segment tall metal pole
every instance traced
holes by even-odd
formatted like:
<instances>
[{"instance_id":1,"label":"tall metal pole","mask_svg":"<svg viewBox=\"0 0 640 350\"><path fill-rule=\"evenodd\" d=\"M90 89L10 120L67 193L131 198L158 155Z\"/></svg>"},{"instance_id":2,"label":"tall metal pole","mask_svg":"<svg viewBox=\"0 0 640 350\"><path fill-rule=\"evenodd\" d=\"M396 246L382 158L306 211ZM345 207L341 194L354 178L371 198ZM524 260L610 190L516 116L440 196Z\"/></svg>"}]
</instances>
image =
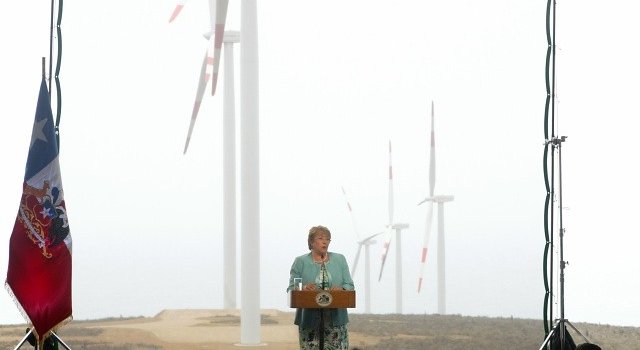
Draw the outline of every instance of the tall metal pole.
<instances>
[{"instance_id":1,"label":"tall metal pole","mask_svg":"<svg viewBox=\"0 0 640 350\"><path fill-rule=\"evenodd\" d=\"M49 73L48 80L49 96L51 99L52 84L51 86L52 69L52 65L53 43L54 9L54 4L55 0L51 0L50 21L50 32L49 39L50 43L49 56Z\"/></svg>"},{"instance_id":2,"label":"tall metal pole","mask_svg":"<svg viewBox=\"0 0 640 350\"><path fill-rule=\"evenodd\" d=\"M555 100L556 94L555 87L555 80L556 32L556 1L553 0L552 40L551 47L552 52L551 75L551 137L553 140L556 136L555 129ZM553 322L553 297L554 293L553 280L554 270L553 266L554 234L554 210L551 208L550 223L550 231L551 235L550 240L550 248L552 253L550 261L550 288L551 292L550 309L550 322ZM551 161L551 194L552 204L555 197L555 143L552 144Z\"/></svg>"},{"instance_id":3,"label":"tall metal pole","mask_svg":"<svg viewBox=\"0 0 640 350\"><path fill-rule=\"evenodd\" d=\"M241 185L241 334L241 344L246 345L259 345L260 341L260 242L259 151L259 115L258 62L257 5L257 0L242 0L241 7L241 39L242 45L240 62L241 78L241 120L240 124L241 150Z\"/></svg>"},{"instance_id":4,"label":"tall metal pole","mask_svg":"<svg viewBox=\"0 0 640 350\"><path fill-rule=\"evenodd\" d=\"M371 313L370 292L370 284L371 286L370 279L370 245L376 242L372 240L367 240L369 241L364 242L365 254L365 313L367 314Z\"/></svg>"},{"instance_id":5,"label":"tall metal pole","mask_svg":"<svg viewBox=\"0 0 640 350\"><path fill-rule=\"evenodd\" d=\"M564 235L562 205L562 161L561 142L566 138L562 136L560 143L558 143L558 172L559 194L559 246L560 244L559 253L560 275L560 321L561 319L560 328L561 350L565 350L565 338L566 334L564 306L564 293L565 271L564 250L563 239Z\"/></svg>"},{"instance_id":6,"label":"tall metal pole","mask_svg":"<svg viewBox=\"0 0 640 350\"><path fill-rule=\"evenodd\" d=\"M437 217L437 296L437 310L438 314L446 314L446 277L445 273L446 269L445 262L445 244L444 221L444 203L455 200L453 195L437 195L430 198L429 200L433 202L433 206L437 204L438 219Z\"/></svg>"},{"instance_id":7,"label":"tall metal pole","mask_svg":"<svg viewBox=\"0 0 640 350\"><path fill-rule=\"evenodd\" d=\"M407 229L409 225L405 223L396 223L390 227L396 231L396 262L395 266L396 284L396 313L401 314L402 312L402 301L403 297L402 278L402 258L401 251L402 247L401 238L401 233L403 229Z\"/></svg>"},{"instance_id":8,"label":"tall metal pole","mask_svg":"<svg viewBox=\"0 0 640 350\"><path fill-rule=\"evenodd\" d=\"M226 32L224 38L224 79L223 102L223 233L223 246L224 286L223 305L224 309L237 309L236 298L237 294L236 269L236 191L235 122L235 104L234 61L233 44L239 42L239 32Z\"/></svg>"},{"instance_id":9,"label":"tall metal pole","mask_svg":"<svg viewBox=\"0 0 640 350\"><path fill-rule=\"evenodd\" d=\"M438 202L438 242L437 259L438 271L437 275L438 281L438 313L442 315L446 314L446 299L445 258L445 248L444 225L444 202Z\"/></svg>"},{"instance_id":10,"label":"tall metal pole","mask_svg":"<svg viewBox=\"0 0 640 350\"><path fill-rule=\"evenodd\" d=\"M402 301L403 297L402 278L402 257L401 252L402 248L401 233L401 228L396 227L396 272L396 314L402 314L402 308L403 304Z\"/></svg>"}]
</instances>

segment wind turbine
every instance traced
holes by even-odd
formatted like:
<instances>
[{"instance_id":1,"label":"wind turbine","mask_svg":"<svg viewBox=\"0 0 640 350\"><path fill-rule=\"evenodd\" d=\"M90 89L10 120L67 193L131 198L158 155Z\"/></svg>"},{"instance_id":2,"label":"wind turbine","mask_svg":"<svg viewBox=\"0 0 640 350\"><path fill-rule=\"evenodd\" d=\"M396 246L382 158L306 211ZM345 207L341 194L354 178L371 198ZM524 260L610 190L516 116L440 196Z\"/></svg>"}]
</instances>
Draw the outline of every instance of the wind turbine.
<instances>
[{"instance_id":1,"label":"wind turbine","mask_svg":"<svg viewBox=\"0 0 640 350\"><path fill-rule=\"evenodd\" d=\"M234 87L233 44L239 42L239 33L234 31L224 33L223 40L225 51L225 65L224 73L225 77L223 91L223 305L224 309L236 309L236 191L235 181L236 177L235 171L236 167L235 152L235 104ZM195 122L207 83L210 78L209 67L214 67L213 63L217 58L211 56L208 47L205 53L205 59L201 68L198 87L187 138L183 153L186 153ZM221 20L215 17L218 12L216 0L209 0L210 20L210 31L204 35L211 44L211 38L215 36L216 24L213 19ZM176 5L169 21L170 23L174 21L184 7L186 1L182 1ZM213 75L215 81L218 75Z\"/></svg>"},{"instance_id":2,"label":"wind turbine","mask_svg":"<svg viewBox=\"0 0 640 350\"><path fill-rule=\"evenodd\" d=\"M355 276L355 274L362 248L364 245L365 251L365 301L365 313L371 313L370 300L370 253L369 246L376 243L376 242L373 238L385 232L383 231L361 239L355 221L355 217L344 187L342 187L342 192L345 198L349 212L356 237L356 242L358 245L358 249L352 265L351 276Z\"/></svg>"},{"instance_id":3,"label":"wind turbine","mask_svg":"<svg viewBox=\"0 0 640 350\"><path fill-rule=\"evenodd\" d=\"M259 155L259 132L258 128L259 114L258 73L257 0L241 0L241 35L242 47L240 61L240 97L241 111L240 130L241 154L240 158L241 212L241 282L241 346L260 346L260 283L256 283L256 276L260 276L260 256ZM215 23L210 23L213 35L209 37L210 44L213 37L213 58L209 54L209 48L202 62L199 83L184 151L186 152L207 82L207 67L211 65L212 96L215 92L228 5L228 0L210 0L210 13L215 1ZM185 0L178 2L170 21L174 20L184 6ZM227 155L231 152L222 151Z\"/></svg>"},{"instance_id":4,"label":"wind turbine","mask_svg":"<svg viewBox=\"0 0 640 350\"><path fill-rule=\"evenodd\" d=\"M389 141L389 176L388 199L388 222L385 236L385 240L383 248L382 259L379 277L380 282L382 275L386 259L392 239L392 231L395 230L396 236L396 269L395 273L396 279L396 313L401 314L402 312L402 275L401 234L402 229L406 229L410 225L403 223L394 223L394 203L393 182L392 159L392 154L391 141Z\"/></svg>"},{"instance_id":5,"label":"wind turbine","mask_svg":"<svg viewBox=\"0 0 640 350\"><path fill-rule=\"evenodd\" d=\"M433 100L431 106L431 131L430 154L429 177L429 196L417 205L420 205L426 202L428 204L427 211L424 240L421 255L421 265L420 274L418 282L418 293L420 293L428 254L428 247L431 231L431 224L433 213L433 204L438 203L438 239L437 260L438 300L438 314L446 314L445 274L445 252L444 229L444 202L453 201L454 196L450 195L434 195L435 181L436 176L435 167L434 106Z\"/></svg>"}]
</instances>

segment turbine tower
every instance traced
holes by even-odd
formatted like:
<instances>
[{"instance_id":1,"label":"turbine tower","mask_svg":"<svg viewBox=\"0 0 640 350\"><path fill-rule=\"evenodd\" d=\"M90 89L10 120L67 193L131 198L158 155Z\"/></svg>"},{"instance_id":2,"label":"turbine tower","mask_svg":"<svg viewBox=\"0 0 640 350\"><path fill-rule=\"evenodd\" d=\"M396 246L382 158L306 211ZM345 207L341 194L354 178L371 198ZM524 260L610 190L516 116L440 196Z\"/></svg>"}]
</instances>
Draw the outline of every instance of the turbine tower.
<instances>
[{"instance_id":1,"label":"turbine tower","mask_svg":"<svg viewBox=\"0 0 640 350\"><path fill-rule=\"evenodd\" d=\"M379 282L381 279L386 259L392 239L392 231L395 230L396 236L396 269L395 274L396 282L396 313L401 314L402 312L402 276L401 231L409 227L409 225L404 223L394 223L394 203L393 182L392 159L392 154L391 141L389 141L389 177L388 200L388 221L383 249L381 266L379 276Z\"/></svg>"},{"instance_id":2,"label":"turbine tower","mask_svg":"<svg viewBox=\"0 0 640 350\"><path fill-rule=\"evenodd\" d=\"M235 92L234 69L234 57L233 44L239 42L240 38L239 31L226 31L223 39L225 63L224 68L223 107L223 221L223 259L224 273L223 277L224 283L223 305L225 309L237 309L236 298L237 294L236 265L237 261L236 254L236 157L235 146L236 142L235 133Z\"/></svg>"},{"instance_id":3,"label":"turbine tower","mask_svg":"<svg viewBox=\"0 0 640 350\"><path fill-rule=\"evenodd\" d=\"M241 155L240 159L241 221L241 341L240 346L260 346L260 285L259 281L260 271L260 237L259 233L260 221L259 194L259 127L258 63L257 16L257 0L241 0L241 22L240 39L242 43L240 62L240 76L241 80L240 95L241 112L240 129ZM213 37L213 59L206 53L202 65L200 79L184 151L186 152L208 78L207 67L211 64L212 95L215 94L228 5L228 0L209 0L210 9L215 1L215 25L212 24ZM185 1L181 0L177 6L170 20L174 20L184 6Z\"/></svg>"},{"instance_id":4,"label":"turbine tower","mask_svg":"<svg viewBox=\"0 0 640 350\"><path fill-rule=\"evenodd\" d=\"M445 252L444 223L444 202L453 201L454 197L451 195L434 195L435 181L436 176L435 167L434 104L432 100L431 107L431 131L430 154L429 177L429 196L417 205L420 205L426 202L428 204L427 211L424 240L421 255L421 263L420 274L418 282L418 293L420 293L428 254L428 247L431 230L431 224L433 213L433 204L437 202L438 208L438 240L437 259L438 303L438 314L446 314L446 307Z\"/></svg>"},{"instance_id":5,"label":"turbine tower","mask_svg":"<svg viewBox=\"0 0 640 350\"><path fill-rule=\"evenodd\" d=\"M241 147L241 240L242 244L241 259L241 345L260 345L260 283L256 283L260 277L260 229L259 146L259 100L258 81L259 77L258 52L257 0L242 0L241 7L241 37L242 47L240 61L241 89L240 99L241 105L241 121L240 125Z\"/></svg>"},{"instance_id":6,"label":"turbine tower","mask_svg":"<svg viewBox=\"0 0 640 350\"><path fill-rule=\"evenodd\" d=\"M352 278L354 278L356 270L359 260L362 248L364 245L365 253L365 290L364 294L365 304L365 308L364 313L368 314L371 313L370 300L370 251L369 247L377 242L373 238L385 232L383 231L361 239L359 234L350 202L345 191L342 187L342 192L345 198L349 212L356 237L356 242L358 245L358 249L352 265L351 274Z\"/></svg>"}]
</instances>

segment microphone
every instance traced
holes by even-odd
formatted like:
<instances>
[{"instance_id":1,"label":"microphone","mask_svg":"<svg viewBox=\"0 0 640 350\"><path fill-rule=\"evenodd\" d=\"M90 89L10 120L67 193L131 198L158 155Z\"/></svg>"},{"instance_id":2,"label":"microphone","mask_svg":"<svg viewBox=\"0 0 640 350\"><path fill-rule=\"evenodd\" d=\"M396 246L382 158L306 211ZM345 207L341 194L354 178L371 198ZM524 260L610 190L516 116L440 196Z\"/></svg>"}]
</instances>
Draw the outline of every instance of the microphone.
<instances>
[{"instance_id":1,"label":"microphone","mask_svg":"<svg viewBox=\"0 0 640 350\"><path fill-rule=\"evenodd\" d=\"M321 275L322 273L321 288L322 290L326 290L326 280L325 282L326 270L325 264L324 261L321 265Z\"/></svg>"}]
</instances>

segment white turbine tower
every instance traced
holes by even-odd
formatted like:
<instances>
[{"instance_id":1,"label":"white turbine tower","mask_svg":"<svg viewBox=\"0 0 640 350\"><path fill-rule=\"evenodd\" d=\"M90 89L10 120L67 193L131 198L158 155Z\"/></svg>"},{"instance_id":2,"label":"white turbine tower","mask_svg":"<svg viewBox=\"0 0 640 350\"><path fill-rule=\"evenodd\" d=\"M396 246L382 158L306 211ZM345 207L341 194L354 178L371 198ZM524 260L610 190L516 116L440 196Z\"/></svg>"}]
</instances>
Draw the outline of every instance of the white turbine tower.
<instances>
[{"instance_id":1,"label":"white turbine tower","mask_svg":"<svg viewBox=\"0 0 640 350\"><path fill-rule=\"evenodd\" d=\"M240 93L241 115L240 125L241 149L240 163L241 215L241 317L241 346L260 346L260 285L259 281L260 271L260 236L259 232L260 222L259 193L259 131L258 126L259 114L258 75L257 0L241 0L241 24L240 37L242 44L240 62ZM213 41L213 58L206 54L202 65L199 84L184 151L186 152L208 78L207 67L212 65L212 96L215 92L228 5L228 0L210 0L210 10L215 2L215 24L212 23ZM178 2L170 21L173 21L183 8L185 1ZM225 100L233 98L226 94ZM230 131L225 126L225 134ZM232 142L222 142L226 146ZM222 150L226 154L230 152ZM225 165L229 159L225 159Z\"/></svg>"},{"instance_id":2,"label":"white turbine tower","mask_svg":"<svg viewBox=\"0 0 640 350\"><path fill-rule=\"evenodd\" d=\"M433 213L433 204L438 203L438 239L437 260L438 302L438 314L446 314L445 263L444 219L444 202L453 201L454 197L451 195L434 195L435 181L435 148L434 115L434 105L432 100L431 107L431 131L430 154L429 177L429 196L417 205L420 205L426 202L428 204L426 220L424 240L421 255L421 265L420 274L418 282L418 293L420 293L428 254L428 246L431 230L431 224Z\"/></svg>"},{"instance_id":3,"label":"white turbine tower","mask_svg":"<svg viewBox=\"0 0 640 350\"><path fill-rule=\"evenodd\" d=\"M370 245L377 243L373 238L385 232L383 231L361 239L359 234L350 202L343 187L342 191L345 198L356 236L356 242L358 245L358 249L352 265L351 275L355 280L355 274L363 245L365 249L365 283L364 290L365 308L364 313L371 313L370 294Z\"/></svg>"},{"instance_id":4,"label":"white turbine tower","mask_svg":"<svg viewBox=\"0 0 640 350\"><path fill-rule=\"evenodd\" d=\"M379 277L379 282L381 279L384 266L391 242L392 238L392 231L395 230L396 236L396 269L395 273L396 281L396 313L401 314L402 312L402 300L403 296L402 291L402 275L401 234L402 229L406 229L410 225L403 223L394 223L394 203L393 182L392 159L392 154L391 141L389 141L389 177L388 200L388 222L385 237L385 242L383 248L382 259Z\"/></svg>"}]
</instances>

